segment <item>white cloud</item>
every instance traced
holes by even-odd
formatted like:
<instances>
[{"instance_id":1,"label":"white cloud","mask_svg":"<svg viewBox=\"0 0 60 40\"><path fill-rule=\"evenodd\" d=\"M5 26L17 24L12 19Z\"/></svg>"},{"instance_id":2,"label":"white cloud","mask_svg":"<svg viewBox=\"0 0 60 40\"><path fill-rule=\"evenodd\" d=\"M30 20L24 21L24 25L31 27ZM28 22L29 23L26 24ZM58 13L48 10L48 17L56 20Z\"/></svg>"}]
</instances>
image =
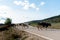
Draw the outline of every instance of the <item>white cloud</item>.
<instances>
[{"instance_id":1,"label":"white cloud","mask_svg":"<svg viewBox=\"0 0 60 40\"><path fill-rule=\"evenodd\" d=\"M29 8L29 2L27 1L25 1L22 3L23 9L28 10Z\"/></svg>"},{"instance_id":2,"label":"white cloud","mask_svg":"<svg viewBox=\"0 0 60 40\"><path fill-rule=\"evenodd\" d=\"M0 20L0 23L4 23L6 21L4 20Z\"/></svg>"},{"instance_id":3,"label":"white cloud","mask_svg":"<svg viewBox=\"0 0 60 40\"><path fill-rule=\"evenodd\" d=\"M13 3L17 5L22 6L23 9L27 10L31 8L36 9L37 7L35 3L29 3L29 1L27 0L23 0L25 1L14 1Z\"/></svg>"},{"instance_id":4,"label":"white cloud","mask_svg":"<svg viewBox=\"0 0 60 40\"><path fill-rule=\"evenodd\" d=\"M27 6L26 4L23 8L23 9L28 10L29 8L28 4Z\"/></svg>"},{"instance_id":5,"label":"white cloud","mask_svg":"<svg viewBox=\"0 0 60 40\"><path fill-rule=\"evenodd\" d=\"M21 10L17 11L19 10L14 10L10 7L5 5L1 5L0 8L0 18L6 18L4 19L9 18L11 18L13 23L19 23L29 21L34 20L36 16L32 13L31 15L28 11L28 13L24 11L19 11ZM0 19L0 23L4 23L5 20Z\"/></svg>"},{"instance_id":6,"label":"white cloud","mask_svg":"<svg viewBox=\"0 0 60 40\"><path fill-rule=\"evenodd\" d=\"M39 11L39 8L36 8L37 11Z\"/></svg>"},{"instance_id":7,"label":"white cloud","mask_svg":"<svg viewBox=\"0 0 60 40\"><path fill-rule=\"evenodd\" d=\"M35 4L33 3L31 4L30 5L31 8L36 8Z\"/></svg>"},{"instance_id":8,"label":"white cloud","mask_svg":"<svg viewBox=\"0 0 60 40\"><path fill-rule=\"evenodd\" d=\"M4 13L3 14L7 13L7 12L9 9L10 8L4 5L3 5L1 6L0 7L0 13Z\"/></svg>"},{"instance_id":9,"label":"white cloud","mask_svg":"<svg viewBox=\"0 0 60 40\"><path fill-rule=\"evenodd\" d=\"M45 5L45 2L41 2L40 5L43 6Z\"/></svg>"},{"instance_id":10,"label":"white cloud","mask_svg":"<svg viewBox=\"0 0 60 40\"><path fill-rule=\"evenodd\" d=\"M11 8L5 5L2 5L0 6L0 16L1 16L0 18L3 17L3 18L10 18L14 20L15 18L17 18L17 16L15 12ZM3 23L5 21L0 19L0 24L1 22ZM3 21L3 22L2 22Z\"/></svg>"},{"instance_id":11,"label":"white cloud","mask_svg":"<svg viewBox=\"0 0 60 40\"><path fill-rule=\"evenodd\" d=\"M14 4L19 5L23 3L20 1L14 1Z\"/></svg>"}]
</instances>

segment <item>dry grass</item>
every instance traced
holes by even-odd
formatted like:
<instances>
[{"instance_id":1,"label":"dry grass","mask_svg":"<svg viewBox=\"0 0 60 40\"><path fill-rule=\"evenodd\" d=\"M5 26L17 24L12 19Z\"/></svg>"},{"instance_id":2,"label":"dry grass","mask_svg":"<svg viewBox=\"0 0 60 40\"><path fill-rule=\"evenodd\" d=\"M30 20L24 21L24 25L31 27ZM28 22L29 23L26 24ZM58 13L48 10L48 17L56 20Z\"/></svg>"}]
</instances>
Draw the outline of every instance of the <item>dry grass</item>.
<instances>
[{"instance_id":1,"label":"dry grass","mask_svg":"<svg viewBox=\"0 0 60 40\"><path fill-rule=\"evenodd\" d=\"M15 40L19 38L19 39L24 38L22 37L26 35L24 31L20 31L15 28L11 27L8 29L10 30L0 31L0 40Z\"/></svg>"},{"instance_id":2,"label":"dry grass","mask_svg":"<svg viewBox=\"0 0 60 40\"><path fill-rule=\"evenodd\" d=\"M51 27L49 26L48 28L56 29L60 29L60 23L51 23L52 26ZM30 26L37 27L37 24L30 24L32 25Z\"/></svg>"},{"instance_id":3,"label":"dry grass","mask_svg":"<svg viewBox=\"0 0 60 40\"><path fill-rule=\"evenodd\" d=\"M10 30L1 31L0 34L0 40L41 40L39 39L43 40L41 39L46 40L37 36L24 31L16 29L17 28L11 27L7 29L9 29Z\"/></svg>"},{"instance_id":4,"label":"dry grass","mask_svg":"<svg viewBox=\"0 0 60 40\"><path fill-rule=\"evenodd\" d=\"M60 23L52 23L52 24L51 28L56 29L60 29Z\"/></svg>"}]
</instances>

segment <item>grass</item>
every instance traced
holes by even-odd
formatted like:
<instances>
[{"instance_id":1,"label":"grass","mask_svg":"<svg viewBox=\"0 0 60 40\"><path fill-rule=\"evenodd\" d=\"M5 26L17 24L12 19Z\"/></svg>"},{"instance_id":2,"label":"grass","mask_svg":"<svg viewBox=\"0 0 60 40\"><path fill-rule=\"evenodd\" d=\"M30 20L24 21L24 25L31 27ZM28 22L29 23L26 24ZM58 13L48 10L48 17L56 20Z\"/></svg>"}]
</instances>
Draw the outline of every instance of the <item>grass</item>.
<instances>
[{"instance_id":1,"label":"grass","mask_svg":"<svg viewBox=\"0 0 60 40\"><path fill-rule=\"evenodd\" d=\"M30 36L26 36L21 39L22 40L24 40Z\"/></svg>"},{"instance_id":2,"label":"grass","mask_svg":"<svg viewBox=\"0 0 60 40\"><path fill-rule=\"evenodd\" d=\"M9 27L11 28L7 28L10 30L7 30L0 32L0 40L16 40L16 38L14 38L14 36L18 36L19 36L19 39L24 40L30 36L27 35L29 34L24 31L20 30L20 31L13 27ZM60 29L60 23L52 23L52 24L51 28L56 29ZM32 26L36 26L38 24L31 24ZM13 33L14 35L13 37ZM2 39L2 38L3 38L4 39Z\"/></svg>"},{"instance_id":3,"label":"grass","mask_svg":"<svg viewBox=\"0 0 60 40\"><path fill-rule=\"evenodd\" d=\"M22 40L37 40L41 38L37 36L24 31L16 29L17 28L12 27L10 28L8 29L10 30L1 31L0 34L0 40L19 40L17 39Z\"/></svg>"},{"instance_id":4,"label":"grass","mask_svg":"<svg viewBox=\"0 0 60 40\"><path fill-rule=\"evenodd\" d=\"M28 36L27 37L25 36L29 34L26 34L26 32L21 30L22 31L20 31L13 27L9 27L8 29L10 30L1 31L0 34L0 40L16 40L18 36L19 39L23 39L27 38ZM14 39L14 37L15 37L15 38Z\"/></svg>"},{"instance_id":5,"label":"grass","mask_svg":"<svg viewBox=\"0 0 60 40\"><path fill-rule=\"evenodd\" d=\"M31 23L30 25L34 27L35 26L37 26L37 23Z\"/></svg>"},{"instance_id":6,"label":"grass","mask_svg":"<svg viewBox=\"0 0 60 40\"><path fill-rule=\"evenodd\" d=\"M52 23L52 26L50 26L54 29L60 29L60 23Z\"/></svg>"},{"instance_id":7,"label":"grass","mask_svg":"<svg viewBox=\"0 0 60 40\"><path fill-rule=\"evenodd\" d=\"M60 23L51 23L52 26L48 28L56 29L60 29ZM31 24L31 26L35 26L36 28L37 24L33 23L35 24Z\"/></svg>"}]
</instances>

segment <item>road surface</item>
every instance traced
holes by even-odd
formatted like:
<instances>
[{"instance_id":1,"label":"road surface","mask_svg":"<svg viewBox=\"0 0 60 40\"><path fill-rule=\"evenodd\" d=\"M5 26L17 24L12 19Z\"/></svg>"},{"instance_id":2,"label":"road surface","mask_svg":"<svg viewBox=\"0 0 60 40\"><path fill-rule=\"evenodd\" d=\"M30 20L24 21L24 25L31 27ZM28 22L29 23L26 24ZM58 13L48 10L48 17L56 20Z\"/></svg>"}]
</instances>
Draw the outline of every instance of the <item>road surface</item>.
<instances>
[{"instance_id":1,"label":"road surface","mask_svg":"<svg viewBox=\"0 0 60 40\"><path fill-rule=\"evenodd\" d=\"M60 30L58 29L50 29L44 30L46 29L42 30L38 30L37 28L30 26L28 27L30 28L22 28L22 26L16 26L16 28L20 29L18 30L22 30L35 34L39 36L40 34L42 38L43 37L51 40L60 40Z\"/></svg>"}]
</instances>

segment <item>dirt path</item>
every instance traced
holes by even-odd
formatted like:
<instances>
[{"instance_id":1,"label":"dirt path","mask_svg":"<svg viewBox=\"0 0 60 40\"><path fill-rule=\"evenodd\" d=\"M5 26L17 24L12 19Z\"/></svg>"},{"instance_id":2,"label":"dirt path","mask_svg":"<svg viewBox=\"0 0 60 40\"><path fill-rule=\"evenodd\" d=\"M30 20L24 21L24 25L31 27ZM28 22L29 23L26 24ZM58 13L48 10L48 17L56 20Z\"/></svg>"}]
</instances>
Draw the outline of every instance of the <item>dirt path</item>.
<instances>
[{"instance_id":1,"label":"dirt path","mask_svg":"<svg viewBox=\"0 0 60 40\"><path fill-rule=\"evenodd\" d=\"M39 35L44 38L54 40L60 40L60 30L54 29L41 30L37 31L39 30L36 28L34 28L30 26L27 30L26 28L21 29L23 28L19 26L18 28L17 26L18 29L26 31L34 34Z\"/></svg>"}]
</instances>

